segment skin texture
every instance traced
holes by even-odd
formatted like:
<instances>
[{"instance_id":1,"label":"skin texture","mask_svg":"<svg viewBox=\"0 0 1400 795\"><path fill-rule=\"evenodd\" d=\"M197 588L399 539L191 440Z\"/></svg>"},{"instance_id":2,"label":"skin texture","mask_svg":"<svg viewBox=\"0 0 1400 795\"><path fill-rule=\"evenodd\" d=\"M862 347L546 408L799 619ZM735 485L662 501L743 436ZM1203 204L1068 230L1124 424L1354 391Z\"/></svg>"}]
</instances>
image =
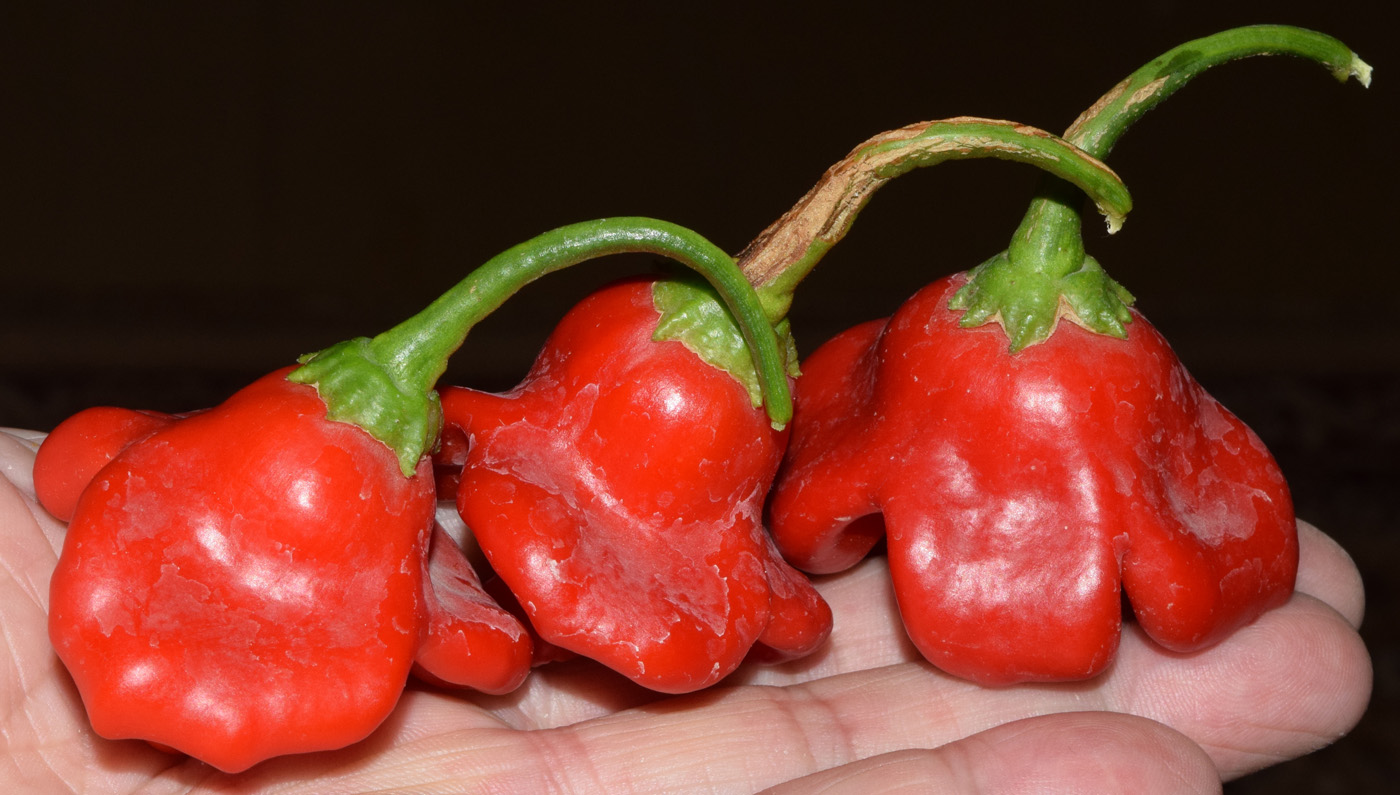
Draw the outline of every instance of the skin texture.
<instances>
[{"instance_id":1,"label":"skin texture","mask_svg":"<svg viewBox=\"0 0 1400 795\"><path fill-rule=\"evenodd\" d=\"M731 673L756 646L767 659L799 657L818 647L830 630L830 612L807 580L778 556L761 525L762 504L781 456L785 434L775 431L739 381L706 363L679 341L653 341L659 315L652 302L651 280L630 280L599 290L575 307L556 328L523 383L502 396L453 387L441 389L445 422L472 440L464 455L456 505L496 573L506 583L545 641L601 662L649 688L674 694L706 688Z\"/></svg>"},{"instance_id":2,"label":"skin texture","mask_svg":"<svg viewBox=\"0 0 1400 795\"><path fill-rule=\"evenodd\" d=\"M145 412L116 407L94 407L78 413L64 421L51 436L52 442L44 446L36 457L35 472L36 490L45 508L54 516L66 522L71 520L82 492L101 468L133 442L171 424L176 420L175 416L154 412Z\"/></svg>"},{"instance_id":3,"label":"skin texture","mask_svg":"<svg viewBox=\"0 0 1400 795\"><path fill-rule=\"evenodd\" d=\"M1298 561L1292 504L1284 477L1259 439L1192 380L1160 335L1138 314L1123 341L1064 323L1046 341L1012 355L997 324L963 329L947 303L966 278L956 275L934 283L908 300L888 322L867 323L841 334L808 357L798 387L792 439L771 500L770 525L780 549L798 567L818 574L843 570L864 557L876 541L886 537L895 592L909 636L927 659L945 671L986 684L1085 679L1105 671L1118 646L1123 596L1131 603L1139 627L1163 647L1184 653L1205 648L1288 598Z\"/></svg>"},{"instance_id":4,"label":"skin texture","mask_svg":"<svg viewBox=\"0 0 1400 795\"><path fill-rule=\"evenodd\" d=\"M445 687L469 687L486 693L503 694L518 688L529 672L533 655L532 640L525 627L486 592L477 573L463 553L456 540L441 527L436 526L431 539L424 582L424 627L413 670L420 679Z\"/></svg>"},{"instance_id":5,"label":"skin texture","mask_svg":"<svg viewBox=\"0 0 1400 795\"><path fill-rule=\"evenodd\" d=\"M76 610L55 609L51 633L89 683L93 720L110 735L140 737L183 749L232 770L276 754L335 747L359 740L380 722L396 699L405 643L413 644L413 674L438 686L501 694L517 688L529 673L533 649L526 627L487 593L456 539L437 526L423 550L433 499L425 458L420 476L372 478L388 451L344 424L317 421L322 408L309 389L280 380L280 373L262 380L213 411L179 416L109 407L87 409L60 423L35 455L34 477L37 500L54 517L71 520L89 483L96 482L94 499L120 506L143 500L166 509L150 516L88 509L69 536L77 540L51 597L78 603ZM221 598L173 600L169 577L185 567L196 572L186 587L216 589ZM137 633L123 655L104 657L90 675L86 656L122 642L107 630L115 622ZM124 689L127 672L155 667L170 691ZM364 651L383 650L382 658L345 659L332 637L356 637ZM322 464L336 446L359 466L305 467L307 450ZM95 604L100 638L70 618ZM211 529L219 532L221 552L237 552L233 567L209 551ZM186 473L213 462L204 478L150 478L143 473ZM156 562L135 539L145 532L166 550ZM308 643L318 647L308 667L297 666L295 648ZM385 643L363 633L387 619L393 642ZM312 629L301 618L315 613L335 619ZM245 521L269 501L272 521ZM373 588L355 586L375 576L383 578L382 601ZM214 709L189 707L190 693L199 693ZM357 684L379 695L366 701L353 696ZM153 583L140 570L154 562L161 568ZM196 629L189 633L158 629L163 622ZM268 731L265 711L287 732ZM300 719L283 704L307 704ZM240 629L271 619L250 637ZM214 500L183 499L201 493L217 495ZM209 690L213 682L231 684L220 693ZM172 479L164 491L146 484ZM131 608L117 619L113 603ZM255 682L240 690L240 674ZM193 425L181 421L204 413ZM118 550L103 546L115 537Z\"/></svg>"},{"instance_id":6,"label":"skin texture","mask_svg":"<svg viewBox=\"0 0 1400 795\"><path fill-rule=\"evenodd\" d=\"M410 688L389 718L368 740L343 750L276 759L235 777L134 741L106 741L92 734L76 691L49 646L45 632L48 584L66 528L35 503L30 475L38 432L0 432L0 618L5 644L0 689L0 781L11 791L79 791L91 793L277 793L525 791L653 792L663 787L696 792L752 792L790 784L786 792L898 792L918 781L929 791L1023 792L1031 781L1050 791L1097 791L1105 780L1143 783L1138 792L1213 792L1226 779L1307 753L1340 737L1357 722L1369 697L1370 659L1355 630L1364 611L1361 582L1353 564L1336 544L1312 527L1301 524L1298 589L1288 602L1206 651L1188 655L1165 653L1129 624L1111 670L1089 682L987 689L940 673L921 658L901 631L884 558L874 557L816 584L835 612L837 631L815 655L783 666L743 666L721 688L674 698L643 690L585 660L539 669L522 688L504 698Z\"/></svg>"},{"instance_id":7,"label":"skin texture","mask_svg":"<svg viewBox=\"0 0 1400 795\"><path fill-rule=\"evenodd\" d=\"M313 388L287 382L284 369L256 381L214 409L158 428L120 451L80 494L51 587L49 632L55 648L79 687L93 726L107 738L138 738L179 749L226 770L239 771L273 755L342 747L366 736L392 711L419 645L425 551L435 505L430 463L425 458L414 478L402 477L392 451L357 427L325 420L325 407Z\"/></svg>"}]
</instances>

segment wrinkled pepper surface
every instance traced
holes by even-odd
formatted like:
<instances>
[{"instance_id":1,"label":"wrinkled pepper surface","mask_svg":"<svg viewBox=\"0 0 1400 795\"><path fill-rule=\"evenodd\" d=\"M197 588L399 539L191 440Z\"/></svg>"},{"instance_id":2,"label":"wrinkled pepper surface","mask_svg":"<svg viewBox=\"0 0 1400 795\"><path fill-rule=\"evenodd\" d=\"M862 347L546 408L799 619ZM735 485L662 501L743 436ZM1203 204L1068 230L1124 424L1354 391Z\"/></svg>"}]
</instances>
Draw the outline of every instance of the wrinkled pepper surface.
<instances>
[{"instance_id":1,"label":"wrinkled pepper surface","mask_svg":"<svg viewBox=\"0 0 1400 795\"><path fill-rule=\"evenodd\" d=\"M1140 624L1158 643L1176 650L1200 649L1289 596L1298 558L1292 506L1285 480L1261 441L1192 380L1161 336L1139 316L1123 342L1068 325L1040 344L1011 357L999 327L963 328L946 304L967 280L959 275L932 284L907 301L893 317L846 331L806 359L790 456L772 506L772 524L785 554L809 572L831 572L850 567L886 536L891 573L904 623L923 655L949 673L987 683L1087 678L1103 670L1116 651L1120 622L1120 579Z\"/></svg>"},{"instance_id":2,"label":"wrinkled pepper surface","mask_svg":"<svg viewBox=\"0 0 1400 795\"><path fill-rule=\"evenodd\" d=\"M489 598L455 542L433 527L437 497L429 452L441 428L441 407L432 387L472 325L526 283L549 271L604 254L640 250L674 256L712 280L768 362L782 361L777 341L754 294L730 258L687 229L645 219L607 219L558 229L495 257L419 315L375 338L344 342L258 380L215 408L180 417L105 408L85 411L54 429L36 456L35 488L44 506L71 521L51 587L50 636L80 693L95 731L108 738L137 738L190 754L226 771L239 771L271 756L342 747L368 736L391 711L412 668L433 682L504 692L518 685L530 668L530 639L524 627ZM765 394L778 395L779 415L788 410L785 380L764 379Z\"/></svg>"},{"instance_id":3,"label":"wrinkled pepper surface","mask_svg":"<svg viewBox=\"0 0 1400 795\"><path fill-rule=\"evenodd\" d=\"M411 477L403 477L392 450L356 426L325 420L326 407L313 387L288 381L284 369L253 383L215 409L173 423L133 443L100 470L78 500L51 585L50 634L56 650L77 684L95 731L108 738L140 738L187 753L231 772L283 753L342 747L363 738L385 718L398 699L419 645L423 558L436 503L427 459Z\"/></svg>"},{"instance_id":4,"label":"wrinkled pepper surface","mask_svg":"<svg viewBox=\"0 0 1400 795\"><path fill-rule=\"evenodd\" d=\"M726 373L702 363L680 341L653 342L658 315L652 303L652 281L631 281L599 291L572 310L557 327L523 384L504 397L451 386L441 389L446 422L464 430L470 439L457 496L458 509L496 572L512 590L543 639L591 657L658 691L683 692L707 686L735 669L756 641L789 656L808 653L826 638L831 613L809 582L778 557L761 523L761 506L781 456L785 433L774 430L763 412L753 410L748 392Z\"/></svg>"},{"instance_id":5,"label":"wrinkled pepper surface","mask_svg":"<svg viewBox=\"0 0 1400 795\"><path fill-rule=\"evenodd\" d=\"M456 505L496 573L508 585L543 640L603 663L646 687L665 692L687 692L711 685L733 671L751 653L771 662L810 653L827 637L832 614L810 583L778 555L762 522L762 509L788 435L757 409L741 341L721 306L704 289L677 280L633 279L604 288L582 301L560 322L522 383L504 395L445 386L442 399L446 423L463 431L467 445L448 445L438 464L447 478L461 478ZM1126 192L1106 168L1049 134L1003 122L967 119L913 126L861 148L859 156L879 161L883 176L948 159L994 156L1041 164L1107 190L1126 203ZM832 241L850 218L831 211L847 201L863 202L876 185L864 184L822 196L821 226ZM749 249L750 259L782 259L792 236L812 232L793 220ZM775 316L786 310L782 295L769 291L767 298Z\"/></svg>"},{"instance_id":6,"label":"wrinkled pepper surface","mask_svg":"<svg viewBox=\"0 0 1400 795\"><path fill-rule=\"evenodd\" d=\"M1284 477L1259 438L1197 385L1159 334L1127 304L1132 300L1083 250L1075 190L1053 179L1034 203L1008 250L972 272L941 279L919 292L887 320L865 323L837 336L808 357L798 386L791 444L771 502L770 523L782 553L804 570L830 573L853 565L884 537L900 612L911 639L927 659L948 672L984 683L1084 679L1105 670L1117 649L1124 595L1143 630L1162 646L1179 651L1199 650L1290 597L1299 554L1291 499ZM1203 68L1247 54L1289 52L1328 64L1339 78L1368 76L1369 69L1336 40L1295 28L1241 28L1179 47L1140 70L1097 103L1064 137L1102 157L1127 125Z\"/></svg>"}]
</instances>

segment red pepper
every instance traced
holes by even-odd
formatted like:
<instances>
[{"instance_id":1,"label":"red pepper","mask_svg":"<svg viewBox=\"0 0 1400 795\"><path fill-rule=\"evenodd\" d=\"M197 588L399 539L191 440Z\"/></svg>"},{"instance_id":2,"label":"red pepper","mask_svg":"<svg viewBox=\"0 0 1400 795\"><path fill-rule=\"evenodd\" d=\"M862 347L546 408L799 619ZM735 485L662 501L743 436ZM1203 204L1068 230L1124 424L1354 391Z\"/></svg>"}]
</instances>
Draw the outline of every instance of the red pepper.
<instances>
[{"instance_id":1,"label":"red pepper","mask_svg":"<svg viewBox=\"0 0 1400 795\"><path fill-rule=\"evenodd\" d=\"M1042 343L1010 357L1000 328L964 329L946 305L967 277L941 279L908 300L890 320L859 326L837 337L807 359L787 466L772 506L772 523L784 552L810 572L838 571L856 563L886 533L890 568L904 623L920 652L945 671L986 683L1087 678L1103 670L1116 650L1120 620L1120 577L1139 624L1161 645L1184 652L1208 645L1289 596L1298 559L1292 506L1285 480L1260 440L1191 379L1160 335L1138 315L1122 341L1067 325Z\"/></svg>"},{"instance_id":2,"label":"red pepper","mask_svg":"<svg viewBox=\"0 0 1400 795\"><path fill-rule=\"evenodd\" d=\"M439 525L432 535L424 585L426 625L416 655L414 673L421 679L438 685L466 687L492 694L507 694L522 684L531 667L534 655L531 635L518 619L487 593L477 573L454 540Z\"/></svg>"},{"instance_id":3,"label":"red pepper","mask_svg":"<svg viewBox=\"0 0 1400 795\"><path fill-rule=\"evenodd\" d=\"M808 654L825 639L831 627L831 612L809 582L779 557L761 521L763 505L787 440L755 407L753 391L725 351L743 350L720 305L702 291L671 280L632 280L605 288L584 300L563 318L522 383L503 396L446 387L442 394L446 423L462 428L471 443L442 462L462 465L457 505L493 568L515 594L541 638L607 665L648 688L666 692L690 692L718 682L752 653L770 661ZM1059 160L1057 169L1122 191L1107 169L1045 133L1001 122L967 119L906 128L861 148L857 156L880 164L882 177L949 158L1000 156L1031 161ZM864 201L875 186L867 183L807 198L808 208L780 228L786 233L819 216L827 235L848 219L830 211L849 200ZM781 260L789 250L787 235L776 232L755 243L746 254L749 261ZM781 294L768 292L773 314L787 310Z\"/></svg>"},{"instance_id":4,"label":"red pepper","mask_svg":"<svg viewBox=\"0 0 1400 795\"><path fill-rule=\"evenodd\" d=\"M182 751L232 772L277 754L342 747L366 737L394 707L417 650L420 630L422 561L435 506L430 466L425 459L413 477L402 477L394 452L357 426L325 420L326 407L313 387L289 382L284 369L251 384L217 408L173 424L128 447L97 474L78 502L51 586L50 633L57 652L78 685L95 731L109 738L137 737Z\"/></svg>"},{"instance_id":5,"label":"red pepper","mask_svg":"<svg viewBox=\"0 0 1400 795\"><path fill-rule=\"evenodd\" d=\"M433 534L424 583L426 624L413 671L422 679L445 686L463 686L490 693L506 693L518 686L529 671L532 652L530 635L517 619L486 594L478 577L454 542L439 527ZM94 407L70 417L49 434L36 457L34 469L36 492L45 508L58 519L70 522L79 496L98 471L134 442L182 419L174 415L109 407Z\"/></svg>"},{"instance_id":6,"label":"red pepper","mask_svg":"<svg viewBox=\"0 0 1400 795\"><path fill-rule=\"evenodd\" d=\"M831 613L809 582L778 557L761 524L761 505L781 456L785 433L774 430L765 414L752 408L748 392L728 374L703 363L679 341L653 342L658 318L649 281L632 281L601 290L572 310L553 333L527 379L506 397L446 386L441 392L446 422L464 429L471 440L457 496L458 508L492 566L519 599L534 627L547 641L599 660L657 691L684 692L707 686L735 669L757 641L786 655L806 654L827 637Z\"/></svg>"},{"instance_id":7,"label":"red pepper","mask_svg":"<svg viewBox=\"0 0 1400 795\"><path fill-rule=\"evenodd\" d=\"M137 440L175 421L175 416L158 412L133 410L115 407L94 407L82 411L63 421L47 438L36 455L34 470L35 489L45 509L61 521L70 521L82 492L97 473L119 453Z\"/></svg>"},{"instance_id":8,"label":"red pepper","mask_svg":"<svg viewBox=\"0 0 1400 795\"><path fill-rule=\"evenodd\" d=\"M968 274L942 279L919 292L886 321L869 322L839 335L808 358L797 391L793 436L771 505L771 524L783 554L804 570L831 573L856 563L882 536L887 542L891 574L905 627L924 656L943 670L984 683L1083 679L1105 670L1116 650L1124 595L1145 632L1169 650L1199 650L1289 597L1299 554L1292 505L1285 479L1259 439L1194 382L1159 334L1127 305L1132 299L1084 254L1074 190L1053 181L1031 207L1009 250ZM1065 138L1102 157L1131 122L1205 67L1244 55L1287 51L1331 65L1341 80L1354 73L1365 81L1368 68L1336 40L1293 28L1238 29L1179 47L1138 71L1081 117Z\"/></svg>"},{"instance_id":9,"label":"red pepper","mask_svg":"<svg viewBox=\"0 0 1400 795\"><path fill-rule=\"evenodd\" d=\"M139 738L191 754L226 771L237 771L275 755L341 747L367 736L392 710L412 667L433 681L503 692L519 684L530 666L530 643L523 626L489 600L457 547L439 533L430 544L436 500L429 450L440 430L440 406L432 387L472 325L525 283L549 271L602 254L629 249L673 254L714 280L767 362L779 361L778 344L754 295L730 260L689 230L643 219L612 219L562 228L497 256L419 315L376 338L344 342L253 383L216 408L179 419L108 410L87 411L54 431L34 475L42 502L62 514L76 503L51 589L50 638L77 685L95 730L108 738ZM788 410L785 383L764 375L765 394L775 397L777 416Z\"/></svg>"}]
</instances>

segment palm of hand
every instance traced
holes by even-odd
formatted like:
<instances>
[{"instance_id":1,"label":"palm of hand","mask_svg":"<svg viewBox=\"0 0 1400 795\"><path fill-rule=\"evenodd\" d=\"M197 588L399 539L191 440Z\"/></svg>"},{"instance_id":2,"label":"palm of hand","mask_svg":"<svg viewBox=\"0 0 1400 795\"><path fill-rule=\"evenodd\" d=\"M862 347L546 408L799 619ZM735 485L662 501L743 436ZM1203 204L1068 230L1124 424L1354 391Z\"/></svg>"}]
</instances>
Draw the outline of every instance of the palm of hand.
<instances>
[{"instance_id":1,"label":"palm of hand","mask_svg":"<svg viewBox=\"0 0 1400 795\"><path fill-rule=\"evenodd\" d=\"M417 793L492 788L499 791L753 791L766 787L869 792L911 781L1018 791L1032 780L1044 789L1087 779L1135 792L1214 790L1219 781L1315 750L1353 727L1369 698L1371 664L1356 632L1364 606L1359 575L1343 551L1316 529L1301 524L1302 564L1295 598L1213 649L1194 655L1166 654L1127 626L1116 663L1105 676L1078 684L985 689L943 675L922 661L904 637L881 558L817 582L835 612L836 628L828 645L813 657L780 667L744 666L718 688L679 698L647 692L583 660L539 669L518 692L500 697L454 694L411 685L391 718L366 741L338 752L274 759L236 777L132 741L106 741L91 734L79 697L46 639L47 588L65 529L35 504L29 475L38 433L0 431L0 622L5 638L0 776L9 791L156 792L312 792L411 789Z\"/></svg>"}]
</instances>

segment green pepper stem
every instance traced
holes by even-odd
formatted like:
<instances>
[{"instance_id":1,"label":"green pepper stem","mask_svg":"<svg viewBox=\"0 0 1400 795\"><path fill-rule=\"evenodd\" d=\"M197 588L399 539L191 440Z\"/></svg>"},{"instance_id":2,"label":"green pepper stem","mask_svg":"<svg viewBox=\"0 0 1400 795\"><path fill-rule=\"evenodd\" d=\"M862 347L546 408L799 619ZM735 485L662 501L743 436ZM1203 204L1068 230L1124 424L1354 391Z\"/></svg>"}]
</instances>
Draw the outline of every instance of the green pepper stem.
<instances>
[{"instance_id":1,"label":"green pepper stem","mask_svg":"<svg viewBox=\"0 0 1400 795\"><path fill-rule=\"evenodd\" d=\"M1328 68L1341 83L1354 76L1366 88L1370 84L1371 68L1339 40L1320 33L1290 26L1260 25L1232 29L1180 45L1138 69L1097 101L1077 119L1065 133L1064 138L1097 157L1106 157L1121 135L1144 114L1208 68L1234 60L1257 55L1288 55L1308 59Z\"/></svg>"},{"instance_id":2,"label":"green pepper stem","mask_svg":"<svg viewBox=\"0 0 1400 795\"><path fill-rule=\"evenodd\" d=\"M796 286L828 251L846 235L859 213L883 184L909 171L949 160L995 158L1032 164L1067 181L1091 196L1107 219L1111 231L1116 231L1131 208L1131 199L1125 186L1107 166L1056 136L1038 129L1006 121L967 117L961 117L911 125L877 135L857 146L846 158L832 166L799 203L750 243L738 257L741 268L757 288L774 321L786 315Z\"/></svg>"},{"instance_id":3,"label":"green pepper stem","mask_svg":"<svg viewBox=\"0 0 1400 795\"><path fill-rule=\"evenodd\" d=\"M954 297L951 308L968 310L961 322L967 327L998 319L1007 331L1013 351L1047 339L1061 316L1093 331L1121 337L1131 316L1126 307L1132 300L1084 251L1079 207L1082 200L1075 187L1054 176L1046 176L1006 251L974 270L969 283ZM1143 115L1207 68L1253 55L1283 54L1305 58L1326 66L1342 83L1352 76L1368 87L1372 69L1336 38L1294 27L1269 25L1236 28L1180 45L1135 71L1086 110L1067 131L1063 138L1095 157L1106 157L1122 134ZM1072 278L1076 294L1066 285Z\"/></svg>"},{"instance_id":4,"label":"green pepper stem","mask_svg":"<svg viewBox=\"0 0 1400 795\"><path fill-rule=\"evenodd\" d=\"M405 475L412 475L420 456L435 443L441 420L434 385L445 371L449 357L462 345L471 329L521 288L544 275L593 258L620 253L648 253L666 256L698 272L712 285L734 317L751 351L770 419L779 427L790 420L792 411L783 350L756 294L730 256L706 239L685 227L651 219L624 217L578 223L547 232L493 257L415 316L372 339L353 340L303 358L303 365L288 377L295 382L315 384L328 406L329 418L356 423L396 451Z\"/></svg>"}]
</instances>

